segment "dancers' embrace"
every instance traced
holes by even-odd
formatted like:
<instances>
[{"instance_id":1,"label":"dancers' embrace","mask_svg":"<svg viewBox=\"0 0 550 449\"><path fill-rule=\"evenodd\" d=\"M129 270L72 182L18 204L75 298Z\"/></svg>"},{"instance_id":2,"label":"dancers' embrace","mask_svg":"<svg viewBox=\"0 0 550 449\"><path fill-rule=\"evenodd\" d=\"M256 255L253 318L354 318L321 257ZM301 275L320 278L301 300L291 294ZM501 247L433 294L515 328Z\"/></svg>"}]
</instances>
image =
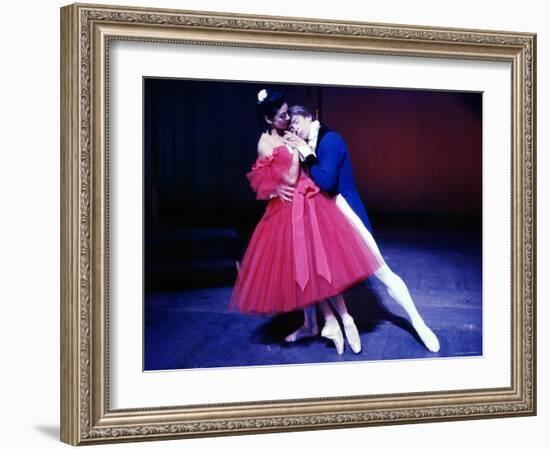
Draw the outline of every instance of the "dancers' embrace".
<instances>
[{"instance_id":1,"label":"dancers' embrace","mask_svg":"<svg viewBox=\"0 0 550 449\"><path fill-rule=\"evenodd\" d=\"M304 309L304 324L284 340L290 342L318 334L315 305L319 303L325 322L320 335L333 341L339 354L344 352L344 335L352 351L356 353L361 352L361 341L353 319L348 313L342 294L347 289L373 275L385 285L389 294L405 311L418 335L428 350L435 352L439 351L438 339L419 314L404 282L386 264L370 231L368 216L356 190L349 155L344 141L339 134L314 121L311 113L301 106L289 107L282 92L264 89L258 93L256 105L258 117L263 130L258 143L258 157L247 177L258 199L269 200L265 212L254 231L244 256L229 305L245 313L276 313ZM344 329L343 333L332 309L340 315Z\"/></svg>"}]
</instances>

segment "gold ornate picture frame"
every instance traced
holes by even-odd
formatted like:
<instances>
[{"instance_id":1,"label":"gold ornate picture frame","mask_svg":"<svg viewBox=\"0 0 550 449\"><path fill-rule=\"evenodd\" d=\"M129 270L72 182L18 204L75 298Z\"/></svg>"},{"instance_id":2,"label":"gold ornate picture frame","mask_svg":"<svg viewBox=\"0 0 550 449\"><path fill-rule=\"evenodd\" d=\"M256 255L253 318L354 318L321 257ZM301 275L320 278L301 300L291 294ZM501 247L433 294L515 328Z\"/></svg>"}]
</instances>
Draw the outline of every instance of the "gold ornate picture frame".
<instances>
[{"instance_id":1,"label":"gold ornate picture frame","mask_svg":"<svg viewBox=\"0 0 550 449\"><path fill-rule=\"evenodd\" d=\"M458 29L335 21L313 19L75 4L61 8L61 440L72 445L332 428L535 415L536 411L536 201L536 35L527 33ZM511 360L510 387L343 397L300 398L274 401L261 399L251 402L188 405L133 409L114 409L110 406L109 361L109 88L109 45L118 40L172 44L201 44L214 46L384 56L404 56L471 61L498 61L511 63L511 111L510 121L511 197Z\"/></svg>"}]
</instances>

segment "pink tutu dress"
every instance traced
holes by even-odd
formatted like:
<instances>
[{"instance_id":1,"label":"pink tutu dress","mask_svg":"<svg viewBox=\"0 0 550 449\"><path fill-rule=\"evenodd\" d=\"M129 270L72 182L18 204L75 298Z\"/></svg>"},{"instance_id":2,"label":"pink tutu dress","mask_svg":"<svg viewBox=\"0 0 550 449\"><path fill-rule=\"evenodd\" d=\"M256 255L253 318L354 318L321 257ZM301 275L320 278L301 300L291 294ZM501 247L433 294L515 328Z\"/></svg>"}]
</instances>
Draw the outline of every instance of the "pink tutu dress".
<instances>
[{"instance_id":1,"label":"pink tutu dress","mask_svg":"<svg viewBox=\"0 0 550 449\"><path fill-rule=\"evenodd\" d=\"M353 285L367 278L383 264L381 258L369 248L351 223L337 207L335 198L323 193L305 172L300 171L292 202L284 202L277 197L269 200L266 210L254 231L244 256L229 306L246 313L276 313L296 310L341 293ZM258 199L267 199L273 193L293 164L299 164L285 146L274 147L273 154L266 158L258 158L247 176Z\"/></svg>"}]
</instances>

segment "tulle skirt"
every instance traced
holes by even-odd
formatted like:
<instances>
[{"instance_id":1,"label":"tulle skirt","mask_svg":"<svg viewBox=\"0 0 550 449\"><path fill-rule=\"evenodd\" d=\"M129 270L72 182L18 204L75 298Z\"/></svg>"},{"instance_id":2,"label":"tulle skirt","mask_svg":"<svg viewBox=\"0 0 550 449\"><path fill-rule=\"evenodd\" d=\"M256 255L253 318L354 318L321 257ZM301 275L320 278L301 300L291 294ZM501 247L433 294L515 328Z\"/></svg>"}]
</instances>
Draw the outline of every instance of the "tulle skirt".
<instances>
[{"instance_id":1,"label":"tulle skirt","mask_svg":"<svg viewBox=\"0 0 550 449\"><path fill-rule=\"evenodd\" d=\"M335 199L318 190L309 178L300 178L292 202L284 202L277 198L270 200L263 216L254 231L244 256L229 306L245 313L276 313L297 310L341 293L353 285L366 279L384 263L379 256L369 248L353 226L338 208Z\"/></svg>"}]
</instances>

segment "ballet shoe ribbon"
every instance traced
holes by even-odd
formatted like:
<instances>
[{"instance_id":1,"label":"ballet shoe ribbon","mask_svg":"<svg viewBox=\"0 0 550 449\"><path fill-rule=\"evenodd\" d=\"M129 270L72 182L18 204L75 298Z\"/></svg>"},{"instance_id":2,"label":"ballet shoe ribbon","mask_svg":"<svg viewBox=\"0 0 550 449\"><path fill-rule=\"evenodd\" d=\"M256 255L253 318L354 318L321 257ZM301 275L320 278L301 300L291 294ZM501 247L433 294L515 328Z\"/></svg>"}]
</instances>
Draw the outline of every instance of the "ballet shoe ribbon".
<instances>
[{"instance_id":1,"label":"ballet shoe ribbon","mask_svg":"<svg viewBox=\"0 0 550 449\"><path fill-rule=\"evenodd\" d=\"M293 244L296 276L297 282L303 291L309 280L309 265L306 245L304 212L305 204L305 200L310 198L321 191L310 178L301 178L295 190L292 203L292 222ZM331 281L331 274L328 265L327 255L323 243L317 217L314 201L309 201L311 224L315 259L317 268L317 273L326 279L329 284Z\"/></svg>"}]
</instances>

